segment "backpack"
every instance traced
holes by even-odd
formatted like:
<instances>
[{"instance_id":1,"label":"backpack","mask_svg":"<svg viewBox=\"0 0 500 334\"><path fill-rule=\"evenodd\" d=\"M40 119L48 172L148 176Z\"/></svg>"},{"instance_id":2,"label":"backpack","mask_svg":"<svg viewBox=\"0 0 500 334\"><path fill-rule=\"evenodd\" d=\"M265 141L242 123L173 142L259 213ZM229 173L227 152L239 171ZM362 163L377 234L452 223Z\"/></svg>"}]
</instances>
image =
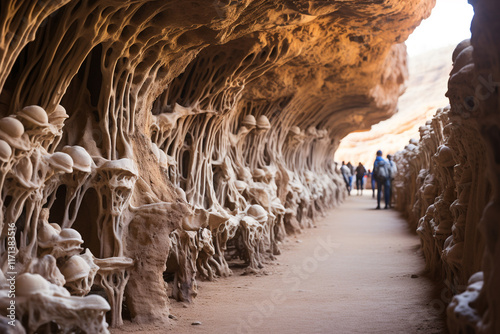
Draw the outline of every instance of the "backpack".
<instances>
[{"instance_id":1,"label":"backpack","mask_svg":"<svg viewBox=\"0 0 500 334\"><path fill-rule=\"evenodd\" d=\"M374 168L373 174L375 178L375 180L380 181L385 181L391 177L390 167L388 162L384 160L380 160L376 165L375 170Z\"/></svg>"},{"instance_id":2,"label":"backpack","mask_svg":"<svg viewBox=\"0 0 500 334\"><path fill-rule=\"evenodd\" d=\"M393 161L389 161L390 177L392 181L395 177L397 173L397 166L395 162Z\"/></svg>"}]
</instances>

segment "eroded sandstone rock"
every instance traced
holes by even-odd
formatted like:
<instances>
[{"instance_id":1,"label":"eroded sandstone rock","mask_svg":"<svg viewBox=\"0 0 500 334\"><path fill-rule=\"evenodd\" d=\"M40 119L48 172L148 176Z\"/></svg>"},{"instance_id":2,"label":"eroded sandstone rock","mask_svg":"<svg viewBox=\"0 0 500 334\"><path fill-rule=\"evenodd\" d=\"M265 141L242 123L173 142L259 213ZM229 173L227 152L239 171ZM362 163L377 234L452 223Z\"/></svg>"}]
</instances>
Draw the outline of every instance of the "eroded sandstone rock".
<instances>
[{"instance_id":1,"label":"eroded sandstone rock","mask_svg":"<svg viewBox=\"0 0 500 334\"><path fill-rule=\"evenodd\" d=\"M236 258L248 265L248 271L259 271L280 252L279 245L289 234L314 225L315 219L346 196L332 156L341 137L355 129L363 128L392 114L407 77L405 39L422 19L429 15L433 1L384 1L376 2L249 0L232 2L164 1L127 2L71 0L52 2L17 1L1 5L0 74L0 169L2 216L0 246L2 271L14 270L21 275L35 275L42 286L56 286L64 296L57 300L52 293L23 297L23 326L31 332L51 321L63 332L75 327L88 332L107 332L102 313L111 308L113 327L122 324L121 306L125 297L132 322L168 322L168 290L179 300L191 300L196 293L196 279L231 275L228 261ZM95 295L82 297L87 302L77 307L63 285L79 296L87 294L92 283L109 301ZM45 314L34 314L35 303L45 303L48 308ZM91 312L94 318L81 317L79 312ZM173 283L163 280L173 274Z\"/></svg>"},{"instance_id":2,"label":"eroded sandstone rock","mask_svg":"<svg viewBox=\"0 0 500 334\"><path fill-rule=\"evenodd\" d=\"M428 269L445 283L454 295L447 309L448 327L452 333L496 333L500 331L500 291L498 287L499 249L500 231L498 227L499 203L498 197L499 183L499 140L500 126L498 88L500 78L498 62L499 49L498 22L491 19L494 13L500 13L500 5L495 1L474 2L475 16L471 27L472 39L459 43L452 55L454 65L450 75L447 95L451 106L439 110L431 121L421 128L420 142L412 142L396 155L400 172L396 179L397 207L406 214L411 225L420 235Z\"/></svg>"}]
</instances>

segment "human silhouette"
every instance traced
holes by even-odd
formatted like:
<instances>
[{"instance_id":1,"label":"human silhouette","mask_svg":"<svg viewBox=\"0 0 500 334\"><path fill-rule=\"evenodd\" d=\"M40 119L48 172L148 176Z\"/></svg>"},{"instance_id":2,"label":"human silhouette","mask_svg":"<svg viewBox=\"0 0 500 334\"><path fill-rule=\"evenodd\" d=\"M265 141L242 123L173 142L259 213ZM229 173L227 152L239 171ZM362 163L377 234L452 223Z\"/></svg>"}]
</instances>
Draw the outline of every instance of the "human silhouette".
<instances>
[{"instance_id":1,"label":"human silhouette","mask_svg":"<svg viewBox=\"0 0 500 334\"><path fill-rule=\"evenodd\" d=\"M387 157L389 163L390 171L390 181L389 190L389 207L392 207L393 193L393 181L395 176L397 172L397 168L396 164L393 160L393 155L388 154Z\"/></svg>"},{"instance_id":2,"label":"human silhouette","mask_svg":"<svg viewBox=\"0 0 500 334\"><path fill-rule=\"evenodd\" d=\"M375 179L373 175L373 173L369 168L368 170L368 174L370 177L371 186L372 192L372 198L375 198L376 183Z\"/></svg>"},{"instance_id":3,"label":"human silhouette","mask_svg":"<svg viewBox=\"0 0 500 334\"><path fill-rule=\"evenodd\" d=\"M382 151L378 149L376 158L374 162L373 171L373 176L377 183L377 205L376 209L380 209L381 194L382 188L384 189L384 193L385 209L389 209L390 193L390 176L391 178L390 171L389 162L385 160L382 156Z\"/></svg>"},{"instance_id":4,"label":"human silhouette","mask_svg":"<svg viewBox=\"0 0 500 334\"><path fill-rule=\"evenodd\" d=\"M346 162L342 161L342 165L340 169L345 183L346 183L346 187L348 192L348 195L350 195L351 188L350 186L350 182L351 172L349 168L345 163Z\"/></svg>"},{"instance_id":5,"label":"human silhouette","mask_svg":"<svg viewBox=\"0 0 500 334\"><path fill-rule=\"evenodd\" d=\"M362 195L364 184L364 177L366 173L367 172L365 168L360 161L355 171L356 173L356 182L357 196Z\"/></svg>"},{"instance_id":6,"label":"human silhouette","mask_svg":"<svg viewBox=\"0 0 500 334\"><path fill-rule=\"evenodd\" d=\"M351 162L348 162L347 165L350 171L349 182L349 188L351 192L352 188L353 179L355 175L355 169Z\"/></svg>"}]
</instances>

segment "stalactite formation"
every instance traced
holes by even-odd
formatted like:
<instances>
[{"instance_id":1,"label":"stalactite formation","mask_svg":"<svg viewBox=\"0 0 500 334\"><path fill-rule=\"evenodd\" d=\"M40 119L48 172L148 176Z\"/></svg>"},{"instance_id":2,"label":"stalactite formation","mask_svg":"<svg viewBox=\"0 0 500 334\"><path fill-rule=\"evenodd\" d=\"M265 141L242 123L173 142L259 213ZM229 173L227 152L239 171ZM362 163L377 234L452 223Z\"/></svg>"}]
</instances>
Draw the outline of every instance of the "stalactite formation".
<instances>
[{"instance_id":1,"label":"stalactite formation","mask_svg":"<svg viewBox=\"0 0 500 334\"><path fill-rule=\"evenodd\" d=\"M442 279L454 296L447 309L448 327L451 333L500 333L500 290L498 285L500 262L499 198L500 107L498 87L500 80L499 22L495 18L500 12L500 4L495 1L473 1L475 15L471 26L472 38L461 42L456 48L452 56L453 68L450 74L447 96L451 106L438 110L433 119L420 128L420 141L412 140L396 157L400 169L395 181L398 208L407 216L410 225L419 234L428 270L437 278Z\"/></svg>"}]
</instances>

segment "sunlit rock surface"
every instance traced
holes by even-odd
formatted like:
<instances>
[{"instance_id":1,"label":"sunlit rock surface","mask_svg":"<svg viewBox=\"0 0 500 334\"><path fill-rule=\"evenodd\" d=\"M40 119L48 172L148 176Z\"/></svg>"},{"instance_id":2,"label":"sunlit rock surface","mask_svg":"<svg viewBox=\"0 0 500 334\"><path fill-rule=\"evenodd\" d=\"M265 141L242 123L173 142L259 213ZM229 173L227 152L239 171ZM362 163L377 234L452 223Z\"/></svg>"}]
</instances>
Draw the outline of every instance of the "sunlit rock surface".
<instances>
[{"instance_id":1,"label":"sunlit rock surface","mask_svg":"<svg viewBox=\"0 0 500 334\"><path fill-rule=\"evenodd\" d=\"M80 330L90 333L108 332L104 314L109 310L110 326L121 326L124 298L133 323L168 322L168 296L188 302L197 296L197 279L211 279L232 274L227 261L235 258L246 265L249 273L257 272L280 253L280 243L289 234L314 225L315 219L346 196L332 158L340 139L354 129L365 129L393 114L407 76L405 39L430 11L435 1L231 1L5 1L0 4L0 98L1 266L4 273L13 272L27 284L15 314L27 331ZM1 316L13 318L3 303L9 303L9 282L1 275ZM100 293L86 296L92 287Z\"/></svg>"},{"instance_id":2,"label":"sunlit rock surface","mask_svg":"<svg viewBox=\"0 0 500 334\"><path fill-rule=\"evenodd\" d=\"M419 138L419 127L434 115L437 108L445 106L449 103L445 95L447 88L447 83L452 66L451 55L456 46L448 46L417 55L409 59L409 78L405 92L398 101L398 112L389 119L376 124L368 132L354 132L343 138L335 155L335 160L356 163L361 162L371 169L375 158L375 152L380 149L384 149L384 155L393 154L401 149L412 138Z\"/></svg>"}]
</instances>

